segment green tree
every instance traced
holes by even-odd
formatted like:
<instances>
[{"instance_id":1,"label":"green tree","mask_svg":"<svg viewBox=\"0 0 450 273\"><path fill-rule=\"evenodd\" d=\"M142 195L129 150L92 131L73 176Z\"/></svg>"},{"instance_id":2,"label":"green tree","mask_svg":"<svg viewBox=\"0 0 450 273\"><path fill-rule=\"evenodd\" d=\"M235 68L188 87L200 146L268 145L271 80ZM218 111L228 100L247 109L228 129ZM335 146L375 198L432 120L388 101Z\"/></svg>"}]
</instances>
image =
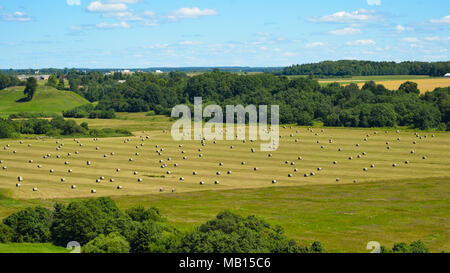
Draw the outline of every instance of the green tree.
<instances>
[{"instance_id":1,"label":"green tree","mask_svg":"<svg viewBox=\"0 0 450 273\"><path fill-rule=\"evenodd\" d=\"M420 89L419 91L417 83L409 81L405 81L407 82L402 83L399 88L398 90L401 91L403 91L407 93L418 94L420 94Z\"/></svg>"},{"instance_id":2,"label":"green tree","mask_svg":"<svg viewBox=\"0 0 450 273\"><path fill-rule=\"evenodd\" d=\"M13 232L12 228L2 223L0 223L0 243L7 243L12 241L13 236Z\"/></svg>"},{"instance_id":3,"label":"green tree","mask_svg":"<svg viewBox=\"0 0 450 273\"><path fill-rule=\"evenodd\" d=\"M114 232L107 235L101 234L94 239L87 243L82 249L83 253L130 253L130 246L127 240L122 236L118 233Z\"/></svg>"},{"instance_id":4,"label":"green tree","mask_svg":"<svg viewBox=\"0 0 450 273\"><path fill-rule=\"evenodd\" d=\"M3 220L3 223L11 228L13 232L12 239L13 242L27 242L31 243L44 242L49 242L51 239L51 235L50 228L52 221L52 215L51 211L45 208L39 207L33 208L27 208L18 212L12 214Z\"/></svg>"},{"instance_id":5,"label":"green tree","mask_svg":"<svg viewBox=\"0 0 450 273\"><path fill-rule=\"evenodd\" d=\"M32 100L32 99L34 96L37 89L37 82L36 78L32 77L29 77L26 82L25 88L24 90L24 94L27 96L28 100Z\"/></svg>"},{"instance_id":6,"label":"green tree","mask_svg":"<svg viewBox=\"0 0 450 273\"><path fill-rule=\"evenodd\" d=\"M56 75L52 74L51 76L50 74L47 85L53 87L55 87L56 88L58 84L58 81Z\"/></svg>"}]
</instances>

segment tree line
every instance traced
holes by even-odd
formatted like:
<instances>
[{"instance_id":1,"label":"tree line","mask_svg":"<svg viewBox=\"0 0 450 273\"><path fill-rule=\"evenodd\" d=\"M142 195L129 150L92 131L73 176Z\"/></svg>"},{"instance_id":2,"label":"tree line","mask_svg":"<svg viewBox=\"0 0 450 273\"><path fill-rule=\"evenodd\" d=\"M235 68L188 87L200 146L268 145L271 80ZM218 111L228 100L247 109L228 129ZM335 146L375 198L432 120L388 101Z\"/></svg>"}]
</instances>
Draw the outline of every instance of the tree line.
<instances>
[{"instance_id":1,"label":"tree line","mask_svg":"<svg viewBox=\"0 0 450 273\"><path fill-rule=\"evenodd\" d=\"M133 135L128 130L107 128L101 129L90 129L88 123L84 122L78 125L74 120L66 120L61 116L54 114L51 120L36 117L20 120L4 119L0 119L0 138L19 138L21 134L43 135L52 136L85 136L92 137L127 136Z\"/></svg>"},{"instance_id":2,"label":"tree line","mask_svg":"<svg viewBox=\"0 0 450 273\"><path fill-rule=\"evenodd\" d=\"M450 72L450 62L423 62L411 61L398 63L394 62L379 62L369 61L347 60L341 60L337 61L327 61L316 63L298 65L294 65L284 68L281 73L283 75L304 75L327 76L334 76L338 77L349 76L391 75L427 75L437 77L441 77Z\"/></svg>"},{"instance_id":3,"label":"tree line","mask_svg":"<svg viewBox=\"0 0 450 273\"><path fill-rule=\"evenodd\" d=\"M170 115L172 107L179 104L192 105L195 96L203 96L203 105L216 104L224 108L228 105L280 105L280 122L287 124L312 125L316 122L321 122L326 126L365 127L382 127L407 126L412 128L445 130L450 128L450 88L438 88L421 96L416 83L407 81L397 90L393 91L373 82L368 82L361 88L354 84L343 86L337 83L322 86L316 80L306 77L289 78L266 73L247 75L216 71L189 77L184 73L176 72L160 75L149 73L103 75L97 72L87 73L71 72L68 77L71 89L91 101L99 101L96 110L108 111L112 109L118 112L142 112L153 111L157 114Z\"/></svg>"},{"instance_id":4,"label":"tree line","mask_svg":"<svg viewBox=\"0 0 450 273\"><path fill-rule=\"evenodd\" d=\"M228 211L219 213L216 217L191 231L185 232L179 230L170 224L157 208L145 208L141 206L133 207L125 211L120 210L111 198L102 198L73 201L66 205L59 203L55 204L53 210L41 207L30 207L14 213L5 218L0 224L0 243L12 242L45 243L50 242L56 245L65 247L69 241L78 241L82 246L82 252L87 253L232 253L316 253L325 252L321 242L315 242L308 246L301 246L295 241L287 237L281 227L272 225L254 216L243 217Z\"/></svg>"}]
</instances>

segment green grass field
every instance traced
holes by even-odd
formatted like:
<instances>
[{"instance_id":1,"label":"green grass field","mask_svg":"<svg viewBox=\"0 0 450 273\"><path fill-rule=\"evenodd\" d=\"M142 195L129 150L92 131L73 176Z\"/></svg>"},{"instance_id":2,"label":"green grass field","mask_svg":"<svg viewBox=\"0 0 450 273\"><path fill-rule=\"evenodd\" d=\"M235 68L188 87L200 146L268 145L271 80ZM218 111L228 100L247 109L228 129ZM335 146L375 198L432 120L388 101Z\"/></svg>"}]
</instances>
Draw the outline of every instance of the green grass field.
<instances>
[{"instance_id":1,"label":"green grass field","mask_svg":"<svg viewBox=\"0 0 450 273\"><path fill-rule=\"evenodd\" d=\"M6 117L13 113L23 112L42 113L60 113L65 110L68 110L81 105L90 103L88 101L77 94L70 91L62 91L49 87L44 87L42 83L40 83L34 98L30 101L23 102L20 100L25 97L23 93L24 87L13 87L0 90L0 117Z\"/></svg>"},{"instance_id":2,"label":"green grass field","mask_svg":"<svg viewBox=\"0 0 450 273\"><path fill-rule=\"evenodd\" d=\"M205 147L198 141L176 142L171 138L169 118L139 114L120 114L117 120L88 120L91 127L127 128L134 130L135 136L127 138L77 139L83 146L71 139L23 139L23 144L18 140L0 140L0 219L24 207L39 205L51 208L55 201L68 202L74 198L112 196L123 209L139 204L159 207L168 220L183 230L188 230L211 218L220 211L228 209L244 215L255 214L271 223L283 226L288 236L306 244L319 239L331 252L366 252L365 245L368 241L378 241L384 245L392 246L393 242L423 240L432 251L450 251L449 221L450 171L450 134L445 132L419 132L416 136L412 130L378 129L324 128L288 127L281 130L280 148L272 153L259 151L260 142L224 141L206 141ZM23 176L21 187L16 187L17 176ZM97 194L90 194L91 189L96 189ZM55 149L61 144L65 145L59 150ZM106 179L96 182L102 175ZM42 158L47 154L52 154L47 159ZM93 165L87 166L88 159Z\"/></svg>"},{"instance_id":3,"label":"green grass field","mask_svg":"<svg viewBox=\"0 0 450 273\"><path fill-rule=\"evenodd\" d=\"M67 248L58 247L48 243L44 244L21 243L9 243L7 244L0 244L0 253L70 253L70 250L65 249Z\"/></svg>"}]
</instances>

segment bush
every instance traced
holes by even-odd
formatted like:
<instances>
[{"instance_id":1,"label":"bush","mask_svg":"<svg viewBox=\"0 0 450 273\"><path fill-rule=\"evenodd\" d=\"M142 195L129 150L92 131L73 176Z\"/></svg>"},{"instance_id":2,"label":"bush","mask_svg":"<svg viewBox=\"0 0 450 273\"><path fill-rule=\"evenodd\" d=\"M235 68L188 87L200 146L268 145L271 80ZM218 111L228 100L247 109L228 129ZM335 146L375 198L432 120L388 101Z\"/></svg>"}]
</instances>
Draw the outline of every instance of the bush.
<instances>
[{"instance_id":1,"label":"bush","mask_svg":"<svg viewBox=\"0 0 450 273\"><path fill-rule=\"evenodd\" d=\"M84 246L83 245L82 252L85 253L129 253L130 249L130 246L127 240L122 236L118 233L114 232L107 235L101 234L91 241Z\"/></svg>"},{"instance_id":2,"label":"bush","mask_svg":"<svg viewBox=\"0 0 450 273\"><path fill-rule=\"evenodd\" d=\"M163 217L161 216L160 211L156 208L152 208L146 209L141 206L137 206L139 207L134 207L127 210L126 213L133 221L142 222L148 221L163 222L165 221Z\"/></svg>"},{"instance_id":3,"label":"bush","mask_svg":"<svg viewBox=\"0 0 450 273\"><path fill-rule=\"evenodd\" d=\"M52 214L50 210L40 207L36 207L34 208L27 208L18 212L12 214L5 219L4 219L3 223L8 226L12 229L12 242L21 242L38 243L49 242L51 239L51 234L50 229L52 221Z\"/></svg>"},{"instance_id":4,"label":"bush","mask_svg":"<svg viewBox=\"0 0 450 273\"><path fill-rule=\"evenodd\" d=\"M424 243L419 240L419 241L412 242L409 247L410 247L411 254L412 253L428 253L428 250Z\"/></svg>"},{"instance_id":5,"label":"bush","mask_svg":"<svg viewBox=\"0 0 450 273\"><path fill-rule=\"evenodd\" d=\"M180 237L179 233L176 229L169 226L163 223L149 220L151 221L146 221L140 224L136 232L130 241L131 251L133 253L168 253L173 252L177 249L179 245Z\"/></svg>"}]
</instances>

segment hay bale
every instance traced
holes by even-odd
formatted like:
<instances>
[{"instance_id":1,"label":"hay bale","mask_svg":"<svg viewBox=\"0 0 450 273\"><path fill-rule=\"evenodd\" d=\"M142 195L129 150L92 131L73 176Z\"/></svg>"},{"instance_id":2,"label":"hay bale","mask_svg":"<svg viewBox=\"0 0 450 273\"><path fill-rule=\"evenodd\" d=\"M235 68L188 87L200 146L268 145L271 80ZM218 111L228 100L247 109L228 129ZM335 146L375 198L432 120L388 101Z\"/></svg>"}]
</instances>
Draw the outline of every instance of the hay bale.
<instances>
[{"instance_id":1,"label":"hay bale","mask_svg":"<svg viewBox=\"0 0 450 273\"><path fill-rule=\"evenodd\" d=\"M60 182L65 182L67 180L64 178L62 178L61 177Z\"/></svg>"},{"instance_id":2,"label":"hay bale","mask_svg":"<svg viewBox=\"0 0 450 273\"><path fill-rule=\"evenodd\" d=\"M95 194L97 191L95 189L91 189L90 193L91 191L91 194Z\"/></svg>"},{"instance_id":3,"label":"hay bale","mask_svg":"<svg viewBox=\"0 0 450 273\"><path fill-rule=\"evenodd\" d=\"M221 173L222 172L218 171L217 170L216 175L221 175Z\"/></svg>"},{"instance_id":4,"label":"hay bale","mask_svg":"<svg viewBox=\"0 0 450 273\"><path fill-rule=\"evenodd\" d=\"M363 171L366 171L364 172L368 171L368 168L363 168Z\"/></svg>"},{"instance_id":5,"label":"hay bale","mask_svg":"<svg viewBox=\"0 0 450 273\"><path fill-rule=\"evenodd\" d=\"M116 169L116 172L120 172L121 171L118 167L118 169Z\"/></svg>"},{"instance_id":6,"label":"hay bale","mask_svg":"<svg viewBox=\"0 0 450 273\"><path fill-rule=\"evenodd\" d=\"M71 188L72 189L76 189L76 185L72 185Z\"/></svg>"},{"instance_id":7,"label":"hay bale","mask_svg":"<svg viewBox=\"0 0 450 273\"><path fill-rule=\"evenodd\" d=\"M295 162L291 162L290 165L293 166L295 165Z\"/></svg>"},{"instance_id":8,"label":"hay bale","mask_svg":"<svg viewBox=\"0 0 450 273\"><path fill-rule=\"evenodd\" d=\"M111 183L115 182L116 181L112 178L108 181Z\"/></svg>"},{"instance_id":9,"label":"hay bale","mask_svg":"<svg viewBox=\"0 0 450 273\"><path fill-rule=\"evenodd\" d=\"M117 190L122 190L123 188L123 187L119 185L115 188L117 188Z\"/></svg>"},{"instance_id":10,"label":"hay bale","mask_svg":"<svg viewBox=\"0 0 450 273\"><path fill-rule=\"evenodd\" d=\"M411 150L410 153L413 154L416 152L413 150Z\"/></svg>"},{"instance_id":11,"label":"hay bale","mask_svg":"<svg viewBox=\"0 0 450 273\"><path fill-rule=\"evenodd\" d=\"M340 182L340 178L336 178L336 182Z\"/></svg>"},{"instance_id":12,"label":"hay bale","mask_svg":"<svg viewBox=\"0 0 450 273\"><path fill-rule=\"evenodd\" d=\"M33 163L34 161L33 160L29 160L29 163Z\"/></svg>"},{"instance_id":13,"label":"hay bale","mask_svg":"<svg viewBox=\"0 0 450 273\"><path fill-rule=\"evenodd\" d=\"M309 175L310 174L306 173L305 172L304 177L309 177Z\"/></svg>"},{"instance_id":14,"label":"hay bale","mask_svg":"<svg viewBox=\"0 0 450 273\"><path fill-rule=\"evenodd\" d=\"M178 167L179 165L180 164L176 163L175 162L174 167Z\"/></svg>"},{"instance_id":15,"label":"hay bale","mask_svg":"<svg viewBox=\"0 0 450 273\"><path fill-rule=\"evenodd\" d=\"M203 185L206 184L202 181L201 180L199 184L201 185Z\"/></svg>"},{"instance_id":16,"label":"hay bale","mask_svg":"<svg viewBox=\"0 0 450 273\"><path fill-rule=\"evenodd\" d=\"M72 173L73 172L70 168L68 171L68 173Z\"/></svg>"},{"instance_id":17,"label":"hay bale","mask_svg":"<svg viewBox=\"0 0 450 273\"><path fill-rule=\"evenodd\" d=\"M392 166L395 167L398 165L394 163L393 162Z\"/></svg>"},{"instance_id":18,"label":"hay bale","mask_svg":"<svg viewBox=\"0 0 450 273\"><path fill-rule=\"evenodd\" d=\"M38 188L33 188L33 190L32 188L33 192L37 192L38 190Z\"/></svg>"},{"instance_id":19,"label":"hay bale","mask_svg":"<svg viewBox=\"0 0 450 273\"><path fill-rule=\"evenodd\" d=\"M217 181L214 181L215 186L216 185L220 184L220 182L216 180Z\"/></svg>"},{"instance_id":20,"label":"hay bale","mask_svg":"<svg viewBox=\"0 0 450 273\"><path fill-rule=\"evenodd\" d=\"M129 162L132 162L133 160L133 158L129 158Z\"/></svg>"},{"instance_id":21,"label":"hay bale","mask_svg":"<svg viewBox=\"0 0 450 273\"><path fill-rule=\"evenodd\" d=\"M258 171L258 168L256 167L252 170L257 171Z\"/></svg>"},{"instance_id":22,"label":"hay bale","mask_svg":"<svg viewBox=\"0 0 450 273\"><path fill-rule=\"evenodd\" d=\"M351 156L349 156L348 159L351 160L354 158Z\"/></svg>"},{"instance_id":23,"label":"hay bale","mask_svg":"<svg viewBox=\"0 0 450 273\"><path fill-rule=\"evenodd\" d=\"M272 184L276 184L277 182L277 180L272 180Z\"/></svg>"},{"instance_id":24,"label":"hay bale","mask_svg":"<svg viewBox=\"0 0 450 273\"><path fill-rule=\"evenodd\" d=\"M428 158L425 156L423 156L422 159L425 160Z\"/></svg>"},{"instance_id":25,"label":"hay bale","mask_svg":"<svg viewBox=\"0 0 450 273\"><path fill-rule=\"evenodd\" d=\"M228 171L227 172L228 175L232 174L232 171L230 170Z\"/></svg>"},{"instance_id":26,"label":"hay bale","mask_svg":"<svg viewBox=\"0 0 450 273\"><path fill-rule=\"evenodd\" d=\"M273 156L272 154L268 154L268 156L269 158Z\"/></svg>"},{"instance_id":27,"label":"hay bale","mask_svg":"<svg viewBox=\"0 0 450 273\"><path fill-rule=\"evenodd\" d=\"M363 151L362 155L366 155L368 153L364 152Z\"/></svg>"},{"instance_id":28,"label":"hay bale","mask_svg":"<svg viewBox=\"0 0 450 273\"><path fill-rule=\"evenodd\" d=\"M187 160L187 157L185 156L184 155L183 160Z\"/></svg>"},{"instance_id":29,"label":"hay bale","mask_svg":"<svg viewBox=\"0 0 450 273\"><path fill-rule=\"evenodd\" d=\"M24 179L20 176L18 176L17 180L19 181L17 182L22 182L23 180Z\"/></svg>"},{"instance_id":30,"label":"hay bale","mask_svg":"<svg viewBox=\"0 0 450 273\"><path fill-rule=\"evenodd\" d=\"M405 161L405 164L409 164L409 161Z\"/></svg>"},{"instance_id":31,"label":"hay bale","mask_svg":"<svg viewBox=\"0 0 450 273\"><path fill-rule=\"evenodd\" d=\"M50 173L54 173L54 170L52 169L50 169Z\"/></svg>"},{"instance_id":32,"label":"hay bale","mask_svg":"<svg viewBox=\"0 0 450 273\"><path fill-rule=\"evenodd\" d=\"M100 179L96 179L96 183L100 183L102 181Z\"/></svg>"},{"instance_id":33,"label":"hay bale","mask_svg":"<svg viewBox=\"0 0 450 273\"><path fill-rule=\"evenodd\" d=\"M142 178L138 178L138 180L136 180L140 183L144 181L143 180Z\"/></svg>"},{"instance_id":34,"label":"hay bale","mask_svg":"<svg viewBox=\"0 0 450 273\"><path fill-rule=\"evenodd\" d=\"M105 180L105 177L101 176L100 179L101 180Z\"/></svg>"},{"instance_id":35,"label":"hay bale","mask_svg":"<svg viewBox=\"0 0 450 273\"><path fill-rule=\"evenodd\" d=\"M171 171L167 171L166 174L169 175L171 174Z\"/></svg>"},{"instance_id":36,"label":"hay bale","mask_svg":"<svg viewBox=\"0 0 450 273\"><path fill-rule=\"evenodd\" d=\"M334 161L333 164L336 165L339 163L336 161Z\"/></svg>"},{"instance_id":37,"label":"hay bale","mask_svg":"<svg viewBox=\"0 0 450 273\"><path fill-rule=\"evenodd\" d=\"M358 181L359 180L355 179L354 178L353 183L357 183Z\"/></svg>"},{"instance_id":38,"label":"hay bale","mask_svg":"<svg viewBox=\"0 0 450 273\"><path fill-rule=\"evenodd\" d=\"M299 160L302 160L302 157L300 156L299 155L297 159Z\"/></svg>"},{"instance_id":39,"label":"hay bale","mask_svg":"<svg viewBox=\"0 0 450 273\"><path fill-rule=\"evenodd\" d=\"M3 171L4 170L7 170L7 166L2 166Z\"/></svg>"},{"instance_id":40,"label":"hay bale","mask_svg":"<svg viewBox=\"0 0 450 273\"><path fill-rule=\"evenodd\" d=\"M317 171L321 171L322 169L323 168L319 167L318 166Z\"/></svg>"},{"instance_id":41,"label":"hay bale","mask_svg":"<svg viewBox=\"0 0 450 273\"><path fill-rule=\"evenodd\" d=\"M296 167L294 170L294 172L298 172L299 171Z\"/></svg>"},{"instance_id":42,"label":"hay bale","mask_svg":"<svg viewBox=\"0 0 450 273\"><path fill-rule=\"evenodd\" d=\"M246 162L242 161L244 162L241 162L241 165L246 165Z\"/></svg>"},{"instance_id":43,"label":"hay bale","mask_svg":"<svg viewBox=\"0 0 450 273\"><path fill-rule=\"evenodd\" d=\"M373 164L371 164L370 167L373 168L376 166Z\"/></svg>"},{"instance_id":44,"label":"hay bale","mask_svg":"<svg viewBox=\"0 0 450 273\"><path fill-rule=\"evenodd\" d=\"M21 185L22 184L18 183L17 182L16 187L21 187Z\"/></svg>"},{"instance_id":45,"label":"hay bale","mask_svg":"<svg viewBox=\"0 0 450 273\"><path fill-rule=\"evenodd\" d=\"M197 175L198 173L195 171L193 171L193 175Z\"/></svg>"},{"instance_id":46,"label":"hay bale","mask_svg":"<svg viewBox=\"0 0 450 273\"><path fill-rule=\"evenodd\" d=\"M288 174L288 177L293 177L293 175L292 174Z\"/></svg>"}]
</instances>

